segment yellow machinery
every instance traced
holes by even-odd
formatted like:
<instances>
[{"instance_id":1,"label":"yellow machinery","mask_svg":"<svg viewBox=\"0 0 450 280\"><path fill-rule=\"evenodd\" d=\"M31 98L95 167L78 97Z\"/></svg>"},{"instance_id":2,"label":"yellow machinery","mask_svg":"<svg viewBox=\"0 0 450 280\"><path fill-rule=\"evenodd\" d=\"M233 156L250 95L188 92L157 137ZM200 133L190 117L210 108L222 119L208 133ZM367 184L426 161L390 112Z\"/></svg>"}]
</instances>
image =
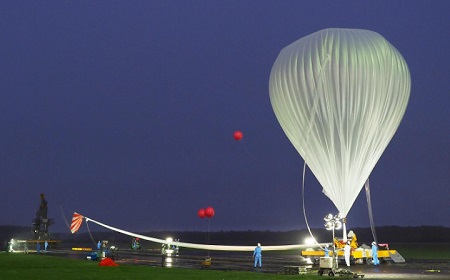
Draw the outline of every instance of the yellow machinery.
<instances>
[{"instance_id":1,"label":"yellow machinery","mask_svg":"<svg viewBox=\"0 0 450 280\"><path fill-rule=\"evenodd\" d=\"M348 235L350 239L351 252L351 256L355 261L355 263L363 263L365 262L370 263L372 258L372 250L367 248L359 248L356 235L351 230ZM378 258L381 260L391 260L400 263L405 262L404 258L395 250L389 250L387 244L383 244L387 248L384 250L378 250ZM320 258L325 256L325 252L322 250L315 250L309 249L301 252L301 255L306 258L310 258L315 264ZM334 243L337 253L338 258L344 258L344 254L343 249L345 245L345 241L334 238ZM333 256L332 250L329 251L329 256Z\"/></svg>"},{"instance_id":2,"label":"yellow machinery","mask_svg":"<svg viewBox=\"0 0 450 280\"><path fill-rule=\"evenodd\" d=\"M356 234L352 231L350 231L348 235L348 236L350 239L350 245L352 249L356 249L359 247ZM346 243L342 240L344 239L339 239L335 237L334 240L334 242L335 248L339 249L343 249Z\"/></svg>"},{"instance_id":3,"label":"yellow machinery","mask_svg":"<svg viewBox=\"0 0 450 280\"><path fill-rule=\"evenodd\" d=\"M202 260L201 265L202 268L206 269L210 268L211 264L211 258L204 258L206 259Z\"/></svg>"},{"instance_id":4,"label":"yellow machinery","mask_svg":"<svg viewBox=\"0 0 450 280\"><path fill-rule=\"evenodd\" d=\"M351 254L356 263L365 262L363 261L372 258L372 253L371 249L365 249L359 248L352 251ZM325 256L324 251L320 250L321 251L310 250L307 250L300 252L303 257L312 259L315 262L319 260L320 258ZM395 250L378 250L378 257L380 260L385 259L391 259L393 255L398 255L398 252ZM342 249L337 252L338 257L344 257L344 253ZM328 255L333 256L333 252L331 250Z\"/></svg>"}]
</instances>

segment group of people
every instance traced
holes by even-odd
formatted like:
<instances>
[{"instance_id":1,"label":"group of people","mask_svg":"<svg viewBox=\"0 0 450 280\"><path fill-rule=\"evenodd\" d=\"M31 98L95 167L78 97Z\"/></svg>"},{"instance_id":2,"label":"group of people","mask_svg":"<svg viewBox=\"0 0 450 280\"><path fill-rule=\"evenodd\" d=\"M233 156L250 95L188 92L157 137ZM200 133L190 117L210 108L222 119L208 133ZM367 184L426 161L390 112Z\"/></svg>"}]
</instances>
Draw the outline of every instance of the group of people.
<instances>
[{"instance_id":1,"label":"group of people","mask_svg":"<svg viewBox=\"0 0 450 280\"><path fill-rule=\"evenodd\" d=\"M378 247L375 241L373 241L371 245L373 265L379 265L378 252ZM350 245L350 241L347 241L346 245L344 247L344 256L346 264L349 268L350 264L350 260L351 252L352 249Z\"/></svg>"},{"instance_id":2,"label":"group of people","mask_svg":"<svg viewBox=\"0 0 450 280\"><path fill-rule=\"evenodd\" d=\"M254 269L258 265L261 269L262 265L262 250L261 245L259 242L253 252L254 265ZM378 257L378 247L375 241L371 243L371 245L373 265L377 266L380 263ZM345 246L344 247L344 256L345 262L348 267L350 266L350 261L351 253L352 249L350 245L350 241L347 241ZM329 255L328 246L324 247L325 256L328 257Z\"/></svg>"},{"instance_id":3,"label":"group of people","mask_svg":"<svg viewBox=\"0 0 450 280\"><path fill-rule=\"evenodd\" d=\"M41 247L40 242L37 242L36 245L36 252L39 254L41 251ZM44 245L44 251L46 252L48 248L49 244L47 240L45 240ZM28 248L27 249L28 251Z\"/></svg>"}]
</instances>

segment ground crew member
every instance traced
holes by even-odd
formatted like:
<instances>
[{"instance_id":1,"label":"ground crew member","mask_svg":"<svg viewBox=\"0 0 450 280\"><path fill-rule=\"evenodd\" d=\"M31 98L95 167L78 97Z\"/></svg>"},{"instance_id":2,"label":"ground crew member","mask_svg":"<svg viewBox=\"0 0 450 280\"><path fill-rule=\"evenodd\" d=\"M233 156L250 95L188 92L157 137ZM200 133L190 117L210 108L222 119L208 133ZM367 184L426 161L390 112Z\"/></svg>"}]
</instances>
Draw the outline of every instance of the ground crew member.
<instances>
[{"instance_id":1,"label":"ground crew member","mask_svg":"<svg viewBox=\"0 0 450 280\"><path fill-rule=\"evenodd\" d=\"M262 252L261 245L262 244L258 243L256 248L255 249L253 254L254 262L254 268L256 268L257 264L258 264L261 269L262 265Z\"/></svg>"},{"instance_id":2,"label":"ground crew member","mask_svg":"<svg viewBox=\"0 0 450 280\"><path fill-rule=\"evenodd\" d=\"M376 265L374 266L379 265L378 254L378 247L375 241L373 242L372 243L372 254L373 264Z\"/></svg>"},{"instance_id":3,"label":"ground crew member","mask_svg":"<svg viewBox=\"0 0 450 280\"><path fill-rule=\"evenodd\" d=\"M344 255L346 264L349 268L350 265L350 261L351 251L350 241L347 241L346 245L344 247Z\"/></svg>"}]
</instances>

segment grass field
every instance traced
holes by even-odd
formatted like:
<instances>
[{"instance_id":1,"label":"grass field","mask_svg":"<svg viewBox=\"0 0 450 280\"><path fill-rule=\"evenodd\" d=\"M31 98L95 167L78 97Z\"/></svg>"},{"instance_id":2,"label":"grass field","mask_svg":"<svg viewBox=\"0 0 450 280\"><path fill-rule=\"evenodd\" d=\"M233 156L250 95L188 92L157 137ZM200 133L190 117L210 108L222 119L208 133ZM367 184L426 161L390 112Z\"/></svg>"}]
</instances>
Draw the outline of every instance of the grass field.
<instances>
[{"instance_id":1,"label":"grass field","mask_svg":"<svg viewBox=\"0 0 450 280\"><path fill-rule=\"evenodd\" d=\"M406 244L390 244L392 249L397 250L406 260L410 259L429 260L433 259L442 260L450 260L450 243L422 243L416 244L408 243Z\"/></svg>"},{"instance_id":2,"label":"grass field","mask_svg":"<svg viewBox=\"0 0 450 280\"><path fill-rule=\"evenodd\" d=\"M303 276L295 275L282 275L251 272L232 272L208 270L185 269L175 268L166 268L135 265L121 265L117 267L99 267L97 262L93 262L82 260L33 254L20 254L0 253L0 279L11 279L15 280L30 279L78 279L82 280L87 279L128 279L132 280L139 279L152 279L171 280L175 279L192 280L252 280L267 280L310 279L320 279L319 275L307 275Z\"/></svg>"}]
</instances>

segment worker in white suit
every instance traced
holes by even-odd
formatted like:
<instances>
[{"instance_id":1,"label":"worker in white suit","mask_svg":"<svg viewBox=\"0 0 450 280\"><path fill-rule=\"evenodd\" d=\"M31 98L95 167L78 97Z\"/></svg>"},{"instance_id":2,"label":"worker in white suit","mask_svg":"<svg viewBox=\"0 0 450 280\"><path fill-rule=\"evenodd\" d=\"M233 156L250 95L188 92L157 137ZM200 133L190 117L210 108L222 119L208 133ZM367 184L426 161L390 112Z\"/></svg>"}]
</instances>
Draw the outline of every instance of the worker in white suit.
<instances>
[{"instance_id":1,"label":"worker in white suit","mask_svg":"<svg viewBox=\"0 0 450 280\"><path fill-rule=\"evenodd\" d=\"M344 247L344 255L346 264L349 268L350 265L350 261L351 251L350 241L347 241L346 245Z\"/></svg>"}]
</instances>

